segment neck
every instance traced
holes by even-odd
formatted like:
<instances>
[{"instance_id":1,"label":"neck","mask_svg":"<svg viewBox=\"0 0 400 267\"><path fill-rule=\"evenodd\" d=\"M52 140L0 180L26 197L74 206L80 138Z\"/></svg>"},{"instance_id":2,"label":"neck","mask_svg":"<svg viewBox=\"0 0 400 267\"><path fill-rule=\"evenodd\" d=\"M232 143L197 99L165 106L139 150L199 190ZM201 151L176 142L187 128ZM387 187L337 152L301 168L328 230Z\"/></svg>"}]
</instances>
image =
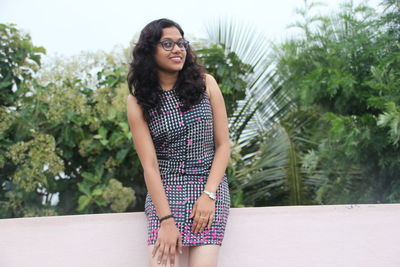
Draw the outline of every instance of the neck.
<instances>
[{"instance_id":1,"label":"neck","mask_svg":"<svg viewBox=\"0 0 400 267\"><path fill-rule=\"evenodd\" d=\"M173 88L177 80L178 76L178 72L168 73L169 72L158 71L159 82L160 86L163 90L169 90Z\"/></svg>"}]
</instances>

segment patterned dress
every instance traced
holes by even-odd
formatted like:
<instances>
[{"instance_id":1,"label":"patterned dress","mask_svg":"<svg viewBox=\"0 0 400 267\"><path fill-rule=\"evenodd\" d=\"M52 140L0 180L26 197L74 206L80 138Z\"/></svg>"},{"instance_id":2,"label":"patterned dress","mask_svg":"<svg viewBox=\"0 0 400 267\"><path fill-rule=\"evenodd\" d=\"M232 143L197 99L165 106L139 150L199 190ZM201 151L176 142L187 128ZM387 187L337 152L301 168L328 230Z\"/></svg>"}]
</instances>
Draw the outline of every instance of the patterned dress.
<instances>
[{"instance_id":1,"label":"patterned dress","mask_svg":"<svg viewBox=\"0 0 400 267\"><path fill-rule=\"evenodd\" d=\"M161 98L161 114L157 114L154 107L150 114L152 118L149 123L149 127L157 155L161 178L168 201L178 229L182 237L182 246L194 246L210 244L222 245L226 223L228 218L230 206L230 196L226 172L222 178L216 193L215 213L211 228L207 228L196 234L191 231L194 218L189 218L195 201L200 197L205 187L214 157L213 119L210 101L206 92L201 102L195 105L189 110L184 112L180 111L180 102L175 90L160 90ZM145 212L148 224L148 245L155 244L160 226L159 220L151 196L147 192L145 204Z\"/></svg>"}]
</instances>

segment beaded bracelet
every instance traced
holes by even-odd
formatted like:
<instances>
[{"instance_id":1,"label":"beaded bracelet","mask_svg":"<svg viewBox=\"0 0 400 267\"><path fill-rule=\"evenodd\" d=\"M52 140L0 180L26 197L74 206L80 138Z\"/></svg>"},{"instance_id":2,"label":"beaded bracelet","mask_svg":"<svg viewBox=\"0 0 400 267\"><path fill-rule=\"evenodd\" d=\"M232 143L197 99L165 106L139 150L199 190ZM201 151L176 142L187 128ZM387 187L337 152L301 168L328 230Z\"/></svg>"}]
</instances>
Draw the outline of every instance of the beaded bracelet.
<instances>
[{"instance_id":1,"label":"beaded bracelet","mask_svg":"<svg viewBox=\"0 0 400 267\"><path fill-rule=\"evenodd\" d=\"M163 216L160 220L160 224L163 220L170 218L174 216L171 214L169 215L168 215L164 217Z\"/></svg>"}]
</instances>

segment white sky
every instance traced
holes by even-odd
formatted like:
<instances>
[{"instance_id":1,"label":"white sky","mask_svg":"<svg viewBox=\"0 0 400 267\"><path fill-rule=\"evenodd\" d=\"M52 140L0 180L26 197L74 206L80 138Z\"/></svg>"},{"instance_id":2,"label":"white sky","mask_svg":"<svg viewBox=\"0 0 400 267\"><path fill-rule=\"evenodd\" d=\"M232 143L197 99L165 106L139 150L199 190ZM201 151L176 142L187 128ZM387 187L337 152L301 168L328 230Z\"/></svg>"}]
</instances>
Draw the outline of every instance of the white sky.
<instances>
[{"instance_id":1,"label":"white sky","mask_svg":"<svg viewBox=\"0 0 400 267\"><path fill-rule=\"evenodd\" d=\"M172 19L179 23L185 32L186 37L191 36L202 38L206 37L205 28L206 24L220 17L231 17L243 23L250 23L265 33L268 39L272 41L278 41L288 34L287 25L296 21L295 8L303 6L303 0L279 0L275 1L259 0L203 0L199 1L185 0L130 0L0 0L0 23L14 23L31 35L34 45L45 47L49 56L55 53L67 56L77 54L82 50L89 51L105 50L109 51L116 45L128 46L134 35L139 33L144 26L152 20L164 17ZM325 0L324 3L328 3L326 7L320 9L323 14L331 13L343 0ZM375 7L382 1L378 0L369 0L370 5Z\"/></svg>"}]
</instances>

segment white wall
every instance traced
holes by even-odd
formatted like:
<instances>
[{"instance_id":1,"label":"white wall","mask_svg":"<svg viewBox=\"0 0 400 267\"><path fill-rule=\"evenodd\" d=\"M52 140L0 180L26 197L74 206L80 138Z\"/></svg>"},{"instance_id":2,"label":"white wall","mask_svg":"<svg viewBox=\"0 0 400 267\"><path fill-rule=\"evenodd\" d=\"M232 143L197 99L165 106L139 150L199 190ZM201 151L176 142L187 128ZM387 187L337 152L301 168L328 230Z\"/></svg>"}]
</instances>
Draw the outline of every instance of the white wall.
<instances>
[{"instance_id":1,"label":"white wall","mask_svg":"<svg viewBox=\"0 0 400 267\"><path fill-rule=\"evenodd\" d=\"M346 205L245 208L231 208L224 240L220 252L219 267L253 266L294 267L300 266L311 267L341 267L345 266L358 267L400 267L400 204L382 204L378 205ZM61 267L65 266L72 267L114 267L147 266L146 229L146 219L143 212L129 213L65 216L31 218L9 219L0 220L0 267ZM187 261L187 250L184 250L182 262ZM186 267L185 263L179 267Z\"/></svg>"}]
</instances>

